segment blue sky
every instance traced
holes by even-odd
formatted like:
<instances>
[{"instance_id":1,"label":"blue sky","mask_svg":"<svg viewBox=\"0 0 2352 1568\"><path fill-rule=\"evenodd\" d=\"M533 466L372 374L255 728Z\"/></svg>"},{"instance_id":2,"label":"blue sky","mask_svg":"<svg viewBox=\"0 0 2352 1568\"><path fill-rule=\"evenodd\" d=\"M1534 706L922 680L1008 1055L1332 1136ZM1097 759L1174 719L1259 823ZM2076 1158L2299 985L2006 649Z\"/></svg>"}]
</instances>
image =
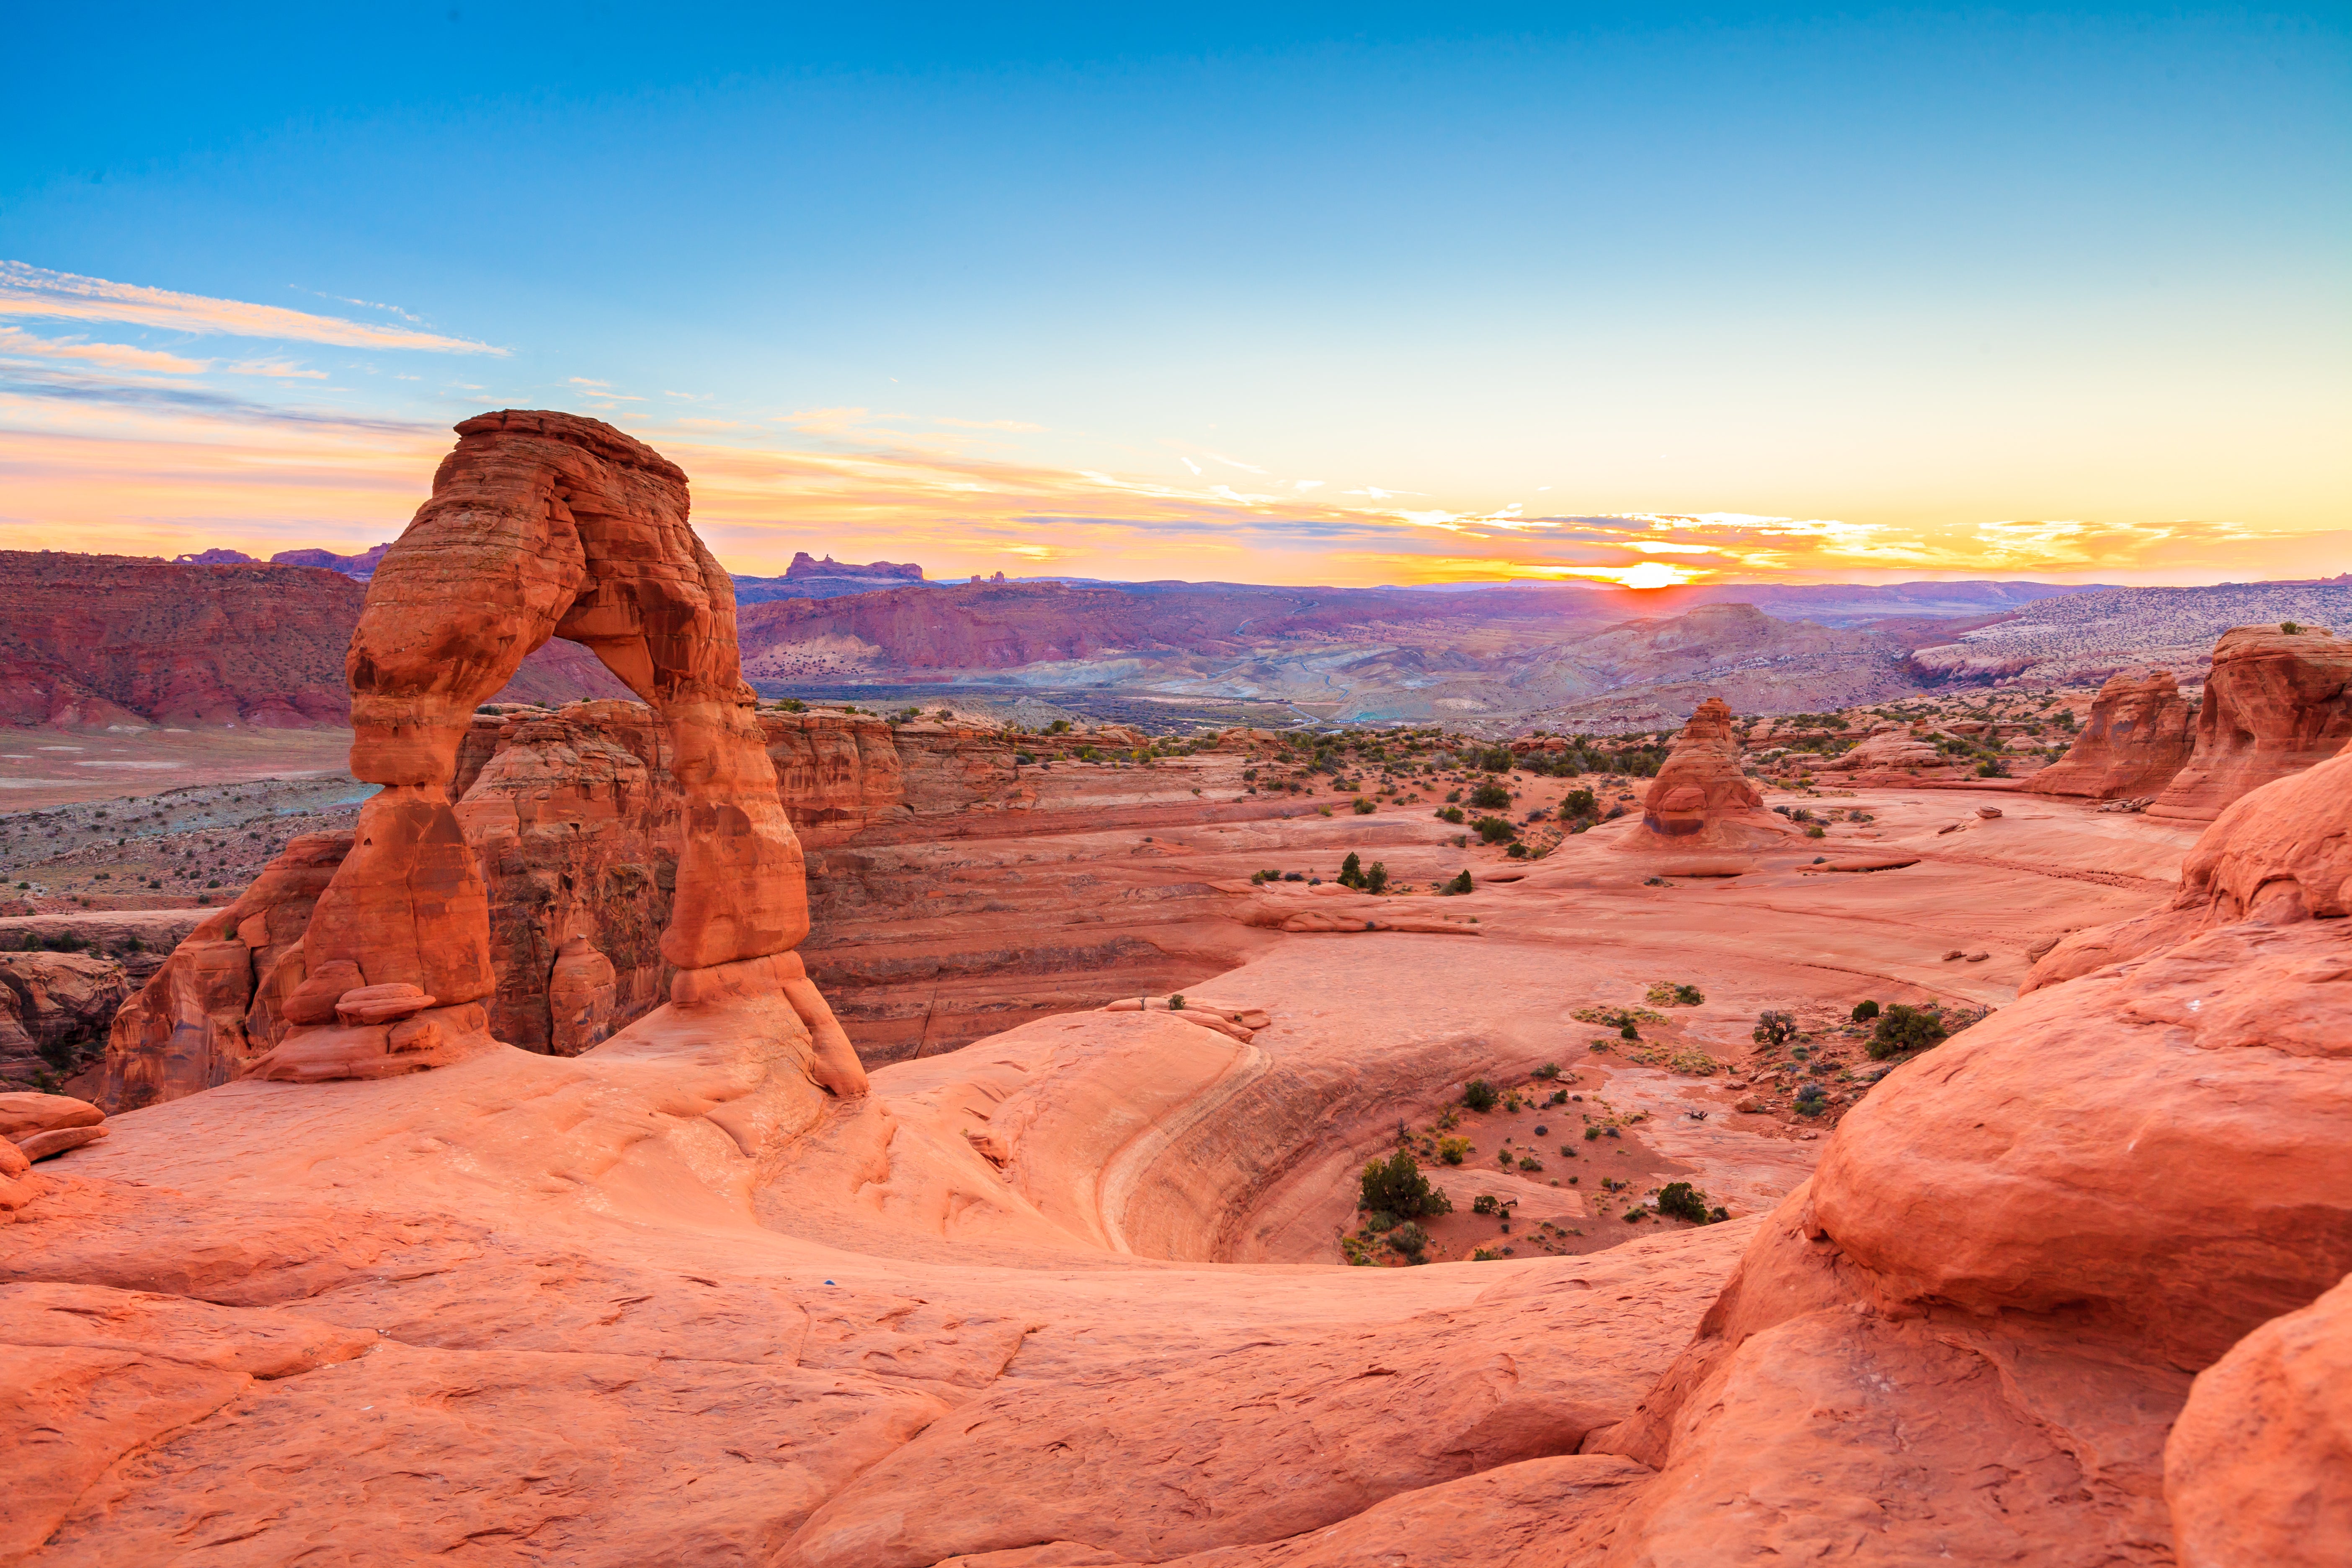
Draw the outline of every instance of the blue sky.
<instances>
[{"instance_id":1,"label":"blue sky","mask_svg":"<svg viewBox=\"0 0 2352 1568\"><path fill-rule=\"evenodd\" d=\"M459 5L49 10L12 24L23 73L0 108L0 257L21 268L0 314L0 542L134 551L373 542L405 521L455 419L486 405L564 406L610 418L682 457L721 557L757 571L803 547L971 570L1360 582L1596 573L2208 580L2349 570L2352 33L2342 11L1581 6L1166 13ZM459 345L408 346L247 311L253 305ZM161 313L58 275L200 300Z\"/></svg>"}]
</instances>

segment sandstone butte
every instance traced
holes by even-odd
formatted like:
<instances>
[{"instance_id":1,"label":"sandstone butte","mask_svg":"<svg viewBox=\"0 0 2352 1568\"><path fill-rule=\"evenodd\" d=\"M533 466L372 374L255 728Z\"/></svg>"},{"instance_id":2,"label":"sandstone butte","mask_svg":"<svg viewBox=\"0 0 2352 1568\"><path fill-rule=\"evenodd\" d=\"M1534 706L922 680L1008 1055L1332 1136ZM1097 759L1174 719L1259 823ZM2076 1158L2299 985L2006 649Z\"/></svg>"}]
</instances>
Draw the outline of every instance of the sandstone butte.
<instances>
[{"instance_id":1,"label":"sandstone butte","mask_svg":"<svg viewBox=\"0 0 2352 1568\"><path fill-rule=\"evenodd\" d=\"M729 688L730 618L685 521L684 482L654 454L592 421L515 412L469 422L423 514L384 560L351 663L362 766L398 777L315 890L285 1038L235 1081L106 1119L105 1136L34 1163L0 1147L0 1410L16 1463L0 1503L0 1563L758 1563L793 1568L1727 1563L1757 1562L2331 1564L2352 1559L2352 1162L2351 752L2246 793L2204 829L2029 795L1986 817L1926 788L1855 792L1889 871L1811 876L1811 844L1750 851L1739 876L1680 882L1619 847L1644 820L1605 821L1531 866L1493 858L1460 899L1255 889L1230 870L1350 844L1345 814L1209 825L1175 850L1223 882L1251 951L1197 996L1055 1016L860 1078L824 1056L813 989L790 978L799 865L761 736ZM681 859L660 950L677 972L669 1000L573 1057L514 1049L485 1028L497 939L457 805L534 798L453 788L482 692L536 636L581 635L641 690L679 758ZM1461 1114L1489 1172L1438 1174L1622 1242L1599 1250L1505 1258L1370 1270L1332 1266L1358 1169L1480 1079L1582 1095L1541 1114L1623 1132L1551 1155L1580 1186L1491 1170L1492 1117ZM1824 1020L1862 995L1998 1010L1878 1080L1820 1141L1734 1108L1714 1080L1638 1066L1574 1014L1635 1002L1664 978L1706 993L1645 1029L1735 1058L1759 1007ZM1630 1226L1596 1188L1641 1145L1729 1202L1728 1223ZM1404 910L1487 932L1268 927L1240 917L1264 901ZM1444 824L1413 825L1382 852L1418 879L1446 864ZM438 1016L441 1042L398 1054L370 1035ZM1962 936L1990 960L1945 965Z\"/></svg>"},{"instance_id":2,"label":"sandstone butte","mask_svg":"<svg viewBox=\"0 0 2352 1568\"><path fill-rule=\"evenodd\" d=\"M2082 731L2061 761L2033 774L2024 787L2035 793L2099 800L2135 798L2160 794L2189 759L2196 743L2192 713L2168 669L2143 672L2124 671L2109 678L2098 691Z\"/></svg>"},{"instance_id":3,"label":"sandstone butte","mask_svg":"<svg viewBox=\"0 0 2352 1568\"><path fill-rule=\"evenodd\" d=\"M2238 626L2218 639L2196 722L2194 752L2147 812L2187 822L2211 822L2232 802L2267 783L2310 767L2352 739L2352 642L2320 631L2286 632L2274 626Z\"/></svg>"},{"instance_id":4,"label":"sandstone butte","mask_svg":"<svg viewBox=\"0 0 2352 1568\"><path fill-rule=\"evenodd\" d=\"M1740 742L1735 734L1731 710L1719 698L1702 700L1676 740L1645 795L1640 831L1627 837L1621 847L1638 853L1737 850L1785 847L1795 831L1785 821L1764 809L1761 790L1742 773Z\"/></svg>"}]
</instances>

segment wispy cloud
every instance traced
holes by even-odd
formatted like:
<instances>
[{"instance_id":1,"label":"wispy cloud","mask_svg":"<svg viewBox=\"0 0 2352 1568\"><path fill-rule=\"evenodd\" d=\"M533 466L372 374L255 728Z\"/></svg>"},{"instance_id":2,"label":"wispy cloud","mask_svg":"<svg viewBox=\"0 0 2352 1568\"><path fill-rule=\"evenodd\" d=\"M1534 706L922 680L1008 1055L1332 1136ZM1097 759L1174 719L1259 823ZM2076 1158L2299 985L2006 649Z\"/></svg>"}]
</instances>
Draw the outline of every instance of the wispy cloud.
<instances>
[{"instance_id":1,"label":"wispy cloud","mask_svg":"<svg viewBox=\"0 0 2352 1568\"><path fill-rule=\"evenodd\" d=\"M226 373L279 379L327 379L327 372L304 367L282 357L234 363L223 367Z\"/></svg>"},{"instance_id":2,"label":"wispy cloud","mask_svg":"<svg viewBox=\"0 0 2352 1568\"><path fill-rule=\"evenodd\" d=\"M1034 424L1008 419L981 421L941 416L931 422L936 425L961 428L982 430L994 430L1017 433L1044 433L1047 427Z\"/></svg>"},{"instance_id":3,"label":"wispy cloud","mask_svg":"<svg viewBox=\"0 0 2352 1568\"><path fill-rule=\"evenodd\" d=\"M507 351L488 344L420 331L346 321L284 308L196 295L58 272L13 261L0 261L0 316L117 322L205 336L237 336L363 348L425 350L447 353L504 354Z\"/></svg>"},{"instance_id":4,"label":"wispy cloud","mask_svg":"<svg viewBox=\"0 0 2352 1568\"><path fill-rule=\"evenodd\" d=\"M209 362L188 359L167 353L119 344L89 342L80 338L47 339L14 327L0 326L0 355L68 359L128 371L143 371L173 374L198 374L209 369Z\"/></svg>"}]
</instances>

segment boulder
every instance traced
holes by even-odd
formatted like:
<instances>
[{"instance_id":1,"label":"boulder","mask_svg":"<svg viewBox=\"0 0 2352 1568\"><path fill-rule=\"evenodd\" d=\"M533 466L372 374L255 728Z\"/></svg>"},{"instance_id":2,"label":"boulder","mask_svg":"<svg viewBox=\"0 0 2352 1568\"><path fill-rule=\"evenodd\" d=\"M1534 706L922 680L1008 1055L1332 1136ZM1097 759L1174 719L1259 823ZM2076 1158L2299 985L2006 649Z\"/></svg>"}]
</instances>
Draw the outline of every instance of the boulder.
<instances>
[{"instance_id":1,"label":"boulder","mask_svg":"<svg viewBox=\"0 0 2352 1568\"><path fill-rule=\"evenodd\" d=\"M21 1143L28 1136L55 1131L96 1126L104 1121L105 1112L94 1104L68 1096L30 1092L0 1093L0 1136Z\"/></svg>"},{"instance_id":2,"label":"boulder","mask_svg":"<svg viewBox=\"0 0 2352 1568\"><path fill-rule=\"evenodd\" d=\"M2032 775L2025 788L2034 793L2097 800L2127 799L2164 790L2189 760L2195 744L2191 710L2169 670L2158 670L2119 673L2107 679L2093 700L2088 719L2063 758Z\"/></svg>"},{"instance_id":3,"label":"boulder","mask_svg":"<svg viewBox=\"0 0 2352 1568\"><path fill-rule=\"evenodd\" d=\"M2239 1342L2221 1360L2198 1376L2165 1447L2165 1488L2178 1559L2189 1568L2259 1563L2267 1568L2334 1568L2352 1560L2352 1279L2347 1279L2308 1307L2273 1319Z\"/></svg>"},{"instance_id":4,"label":"boulder","mask_svg":"<svg viewBox=\"0 0 2352 1568\"><path fill-rule=\"evenodd\" d=\"M47 1159L106 1137L109 1130L101 1124L56 1128L26 1135L14 1142L27 1160L37 1162Z\"/></svg>"},{"instance_id":5,"label":"boulder","mask_svg":"<svg viewBox=\"0 0 2352 1568\"><path fill-rule=\"evenodd\" d=\"M2265 784L2313 766L2352 741L2352 642L2318 631L2284 632L2274 626L2240 626L2224 633L2217 642L2196 725L2194 753L2147 812L2150 816L2193 822L2212 822L2233 802Z\"/></svg>"}]
</instances>

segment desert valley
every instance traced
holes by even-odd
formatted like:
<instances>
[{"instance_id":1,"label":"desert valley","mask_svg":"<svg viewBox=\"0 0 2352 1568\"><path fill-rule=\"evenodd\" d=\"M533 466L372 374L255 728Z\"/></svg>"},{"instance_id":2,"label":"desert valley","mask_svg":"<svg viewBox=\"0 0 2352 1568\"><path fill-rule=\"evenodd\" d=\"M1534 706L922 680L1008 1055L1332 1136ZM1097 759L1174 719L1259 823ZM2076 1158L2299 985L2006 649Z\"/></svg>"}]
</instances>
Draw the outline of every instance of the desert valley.
<instances>
[{"instance_id":1,"label":"desert valley","mask_svg":"<svg viewBox=\"0 0 2352 1568\"><path fill-rule=\"evenodd\" d=\"M920 564L801 556L784 576L730 576L690 524L688 471L599 419L512 409L467 418L409 528L364 554L0 555L0 1422L12 1437L0 1563L769 1563L780 1568L1189 1568L1749 1563L2331 1564L2352 1561L2352 584L2338 579L2174 589L2019 583L1322 590L1210 584L926 580Z\"/></svg>"}]
</instances>

